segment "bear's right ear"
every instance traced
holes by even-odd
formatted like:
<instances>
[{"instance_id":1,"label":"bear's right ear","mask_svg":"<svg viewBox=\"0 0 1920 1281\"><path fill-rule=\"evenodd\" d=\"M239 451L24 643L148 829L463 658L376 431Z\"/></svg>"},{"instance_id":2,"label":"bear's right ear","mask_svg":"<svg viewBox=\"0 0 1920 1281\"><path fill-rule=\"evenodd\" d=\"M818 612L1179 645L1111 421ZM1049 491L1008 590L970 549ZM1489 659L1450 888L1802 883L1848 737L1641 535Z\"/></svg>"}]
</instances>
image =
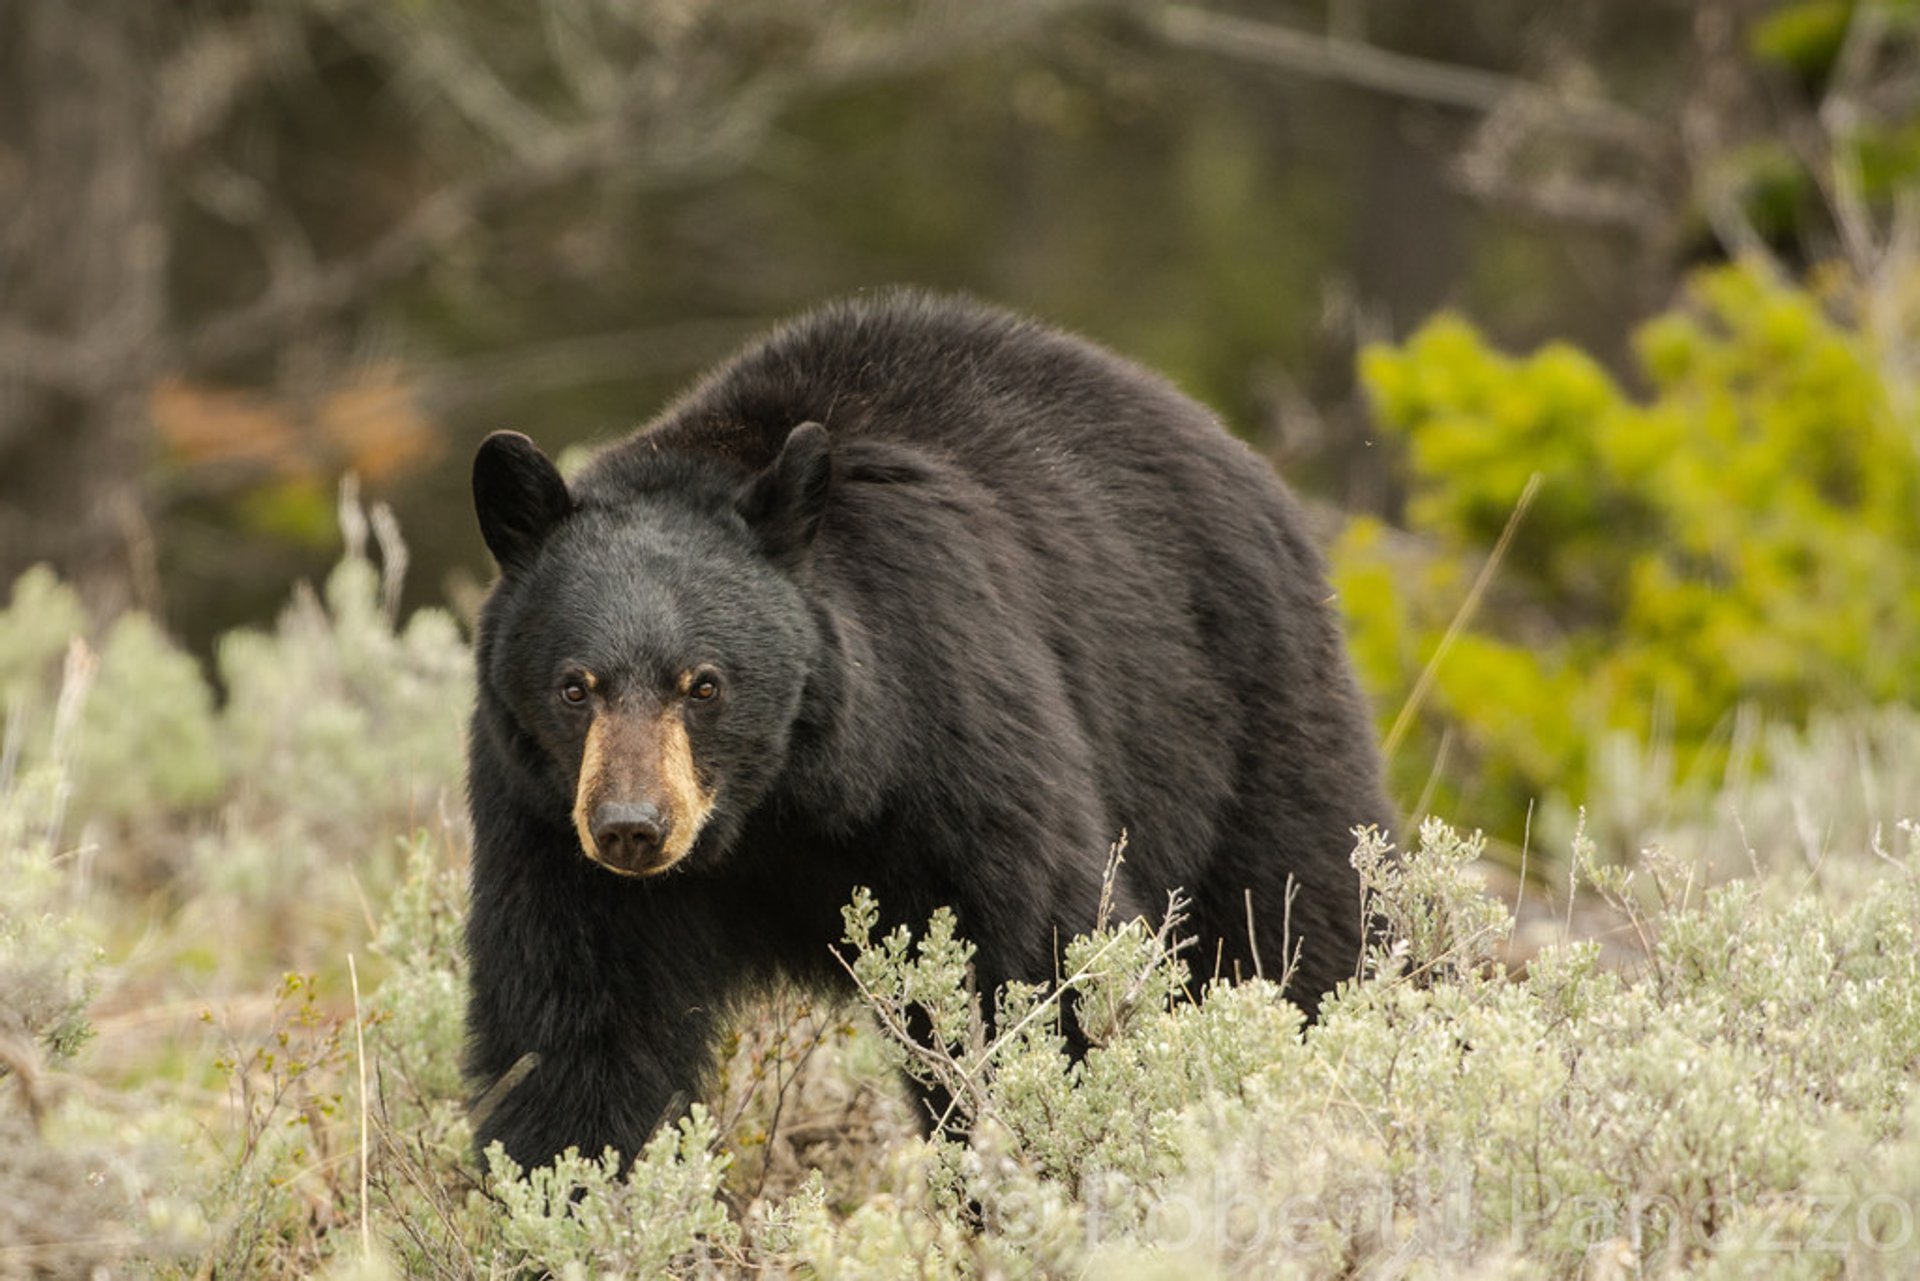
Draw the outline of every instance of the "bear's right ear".
<instances>
[{"instance_id":1,"label":"bear's right ear","mask_svg":"<svg viewBox=\"0 0 1920 1281\"><path fill-rule=\"evenodd\" d=\"M764 554L777 564L792 566L802 561L826 512L832 477L832 441L821 423L806 422L791 429L772 465L751 479L735 497L735 507L753 532Z\"/></svg>"},{"instance_id":2,"label":"bear's right ear","mask_svg":"<svg viewBox=\"0 0 1920 1281\"><path fill-rule=\"evenodd\" d=\"M528 437L518 432L498 431L484 439L475 457L472 480L475 508L483 539L504 572L527 562L556 525L574 510L574 503L557 469Z\"/></svg>"}]
</instances>

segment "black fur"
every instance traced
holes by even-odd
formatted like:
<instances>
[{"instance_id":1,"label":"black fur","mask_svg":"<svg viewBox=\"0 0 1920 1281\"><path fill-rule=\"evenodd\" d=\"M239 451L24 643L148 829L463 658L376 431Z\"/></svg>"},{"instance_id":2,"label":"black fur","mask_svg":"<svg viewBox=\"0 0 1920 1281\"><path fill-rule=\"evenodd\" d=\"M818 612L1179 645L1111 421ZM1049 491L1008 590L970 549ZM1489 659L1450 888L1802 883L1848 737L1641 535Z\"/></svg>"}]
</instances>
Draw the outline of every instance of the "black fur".
<instances>
[{"instance_id":1,"label":"black fur","mask_svg":"<svg viewBox=\"0 0 1920 1281\"><path fill-rule=\"evenodd\" d=\"M562 478L529 438L516 432L496 432L484 442L475 460L471 485L485 543L503 568L518 567L537 550L548 531L571 511L571 500Z\"/></svg>"},{"instance_id":2,"label":"black fur","mask_svg":"<svg viewBox=\"0 0 1920 1281\"><path fill-rule=\"evenodd\" d=\"M1328 588L1293 503L1266 465L1166 383L1087 343L975 305L903 292L837 304L788 325L721 368L654 423L598 456L569 492L529 445L488 443L475 466L482 526L505 571L482 616L470 783L474 828L469 1076L482 1094L532 1052L538 1063L512 1088L485 1098L476 1136L531 1164L572 1146L633 1152L709 1067L716 1017L736 992L775 974L834 984L841 908L856 885L872 886L889 918L919 924L944 903L976 945L979 988L1054 974L1058 942L1091 924L1109 844L1128 832L1116 909L1157 917L1172 886L1192 895L1197 973L1252 973L1245 893L1250 891L1263 966L1284 965L1285 929L1302 949L1291 993L1308 1008L1353 969L1363 933L1349 829L1389 821L1366 712L1349 673ZM722 695L684 710L699 774L717 800L686 861L651 879L621 878L587 861L570 820L583 731L554 690L577 663L664 698L674 673L704 663L724 674Z\"/></svg>"}]
</instances>

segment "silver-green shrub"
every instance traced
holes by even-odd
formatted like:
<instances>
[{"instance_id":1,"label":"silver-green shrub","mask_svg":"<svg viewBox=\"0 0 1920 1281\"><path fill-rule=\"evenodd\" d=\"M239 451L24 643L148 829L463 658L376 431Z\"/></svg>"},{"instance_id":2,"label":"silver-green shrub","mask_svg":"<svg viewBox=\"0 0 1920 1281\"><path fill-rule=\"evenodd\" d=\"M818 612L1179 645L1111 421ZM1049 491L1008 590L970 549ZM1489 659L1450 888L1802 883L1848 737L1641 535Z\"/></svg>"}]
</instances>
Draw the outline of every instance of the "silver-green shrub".
<instances>
[{"instance_id":1,"label":"silver-green shrub","mask_svg":"<svg viewBox=\"0 0 1920 1281\"><path fill-rule=\"evenodd\" d=\"M135 1254L156 1263L179 1257L204 1228L191 1201L171 1194L182 1124L175 1115L151 1116L140 1100L109 1090L77 1090L77 1074L95 1030L89 1008L100 987L103 956L80 884L78 852L61 838L72 785L66 770L93 665L84 651L74 650L39 743L27 744L24 718L9 721L0 762L0 1276L107 1275Z\"/></svg>"},{"instance_id":2,"label":"silver-green shrub","mask_svg":"<svg viewBox=\"0 0 1920 1281\"><path fill-rule=\"evenodd\" d=\"M1114 921L1066 946L1058 982L974 993L970 949L950 914L880 936L878 905L856 896L841 952L861 994L852 1015L789 992L778 1003L790 1031L750 1022L705 1111L656 1139L629 1175L590 1157L522 1175L472 1158L461 1077L465 833L456 798L471 657L444 615L396 620L396 580L356 549L320 593L301 596L276 627L222 646L230 699L216 710L207 681L147 623L129 618L90 633L71 595L44 574L24 578L0 618L0 685L10 713L0 747L0 1272L482 1277L635 1275L998 1276L1911 1276L1920 1270L1920 837L1920 721L1909 708L1814 719L1805 732L1766 729L1768 772L1658 792L1658 761L1639 772L1624 750L1593 813L1609 847L1647 846L1631 864L1602 861L1575 813L1543 816L1554 889L1529 884L1525 965L1506 951L1514 913L1483 889L1479 838L1428 822L1403 851L1362 833L1355 853L1381 933L1364 969L1306 1023L1272 982L1197 983L1180 957L1178 920ZM118 899L112 875L160 835L193 851L157 902ZM948 1130L922 1139L906 1119L919 1102L876 1098L902 1070L955 1100ZM212 1036L154 1032L207 1010ZM1580 889L1567 915L1565 869Z\"/></svg>"},{"instance_id":3,"label":"silver-green shrub","mask_svg":"<svg viewBox=\"0 0 1920 1281\"><path fill-rule=\"evenodd\" d=\"M172 644L146 614L129 611L101 630L95 652L77 596L44 568L35 568L16 581L0 617L0 687L12 750L8 758L16 771L47 765L57 748L61 778L78 818L104 817L122 821L202 808L217 799L226 776L217 748L212 694L194 661ZM75 710L57 735L54 725L63 696Z\"/></svg>"},{"instance_id":4,"label":"silver-green shrub","mask_svg":"<svg viewBox=\"0 0 1920 1281\"><path fill-rule=\"evenodd\" d=\"M717 1130L705 1108L696 1104L687 1118L655 1135L623 1178L618 1155L611 1150L594 1159L570 1149L546 1167L524 1172L494 1143L487 1155L492 1190L502 1209L501 1238L506 1257L563 1278L618 1276L649 1277L707 1271L729 1254L739 1239L738 1229L717 1197L730 1158L716 1150Z\"/></svg>"},{"instance_id":5,"label":"silver-green shrub","mask_svg":"<svg viewBox=\"0 0 1920 1281\"><path fill-rule=\"evenodd\" d=\"M471 700L471 660L452 618L440 610L420 610L399 626L383 607L381 573L368 559L351 554L332 571L321 594L301 589L272 632L230 632L219 645L219 668L228 692L222 727L227 760L237 773L237 800L262 819L295 821L324 834L363 825L366 816L425 819L461 778L463 731Z\"/></svg>"},{"instance_id":6,"label":"silver-green shrub","mask_svg":"<svg viewBox=\"0 0 1920 1281\"><path fill-rule=\"evenodd\" d=\"M48 1056L57 1061L70 1058L91 1035L85 1009L93 994L99 950L70 917L70 898L50 832L60 784L55 770L44 768L18 778L0 777L0 1044L12 1044L14 1056ZM7 1070L6 1059L0 1059L0 1076Z\"/></svg>"},{"instance_id":7,"label":"silver-green shrub","mask_svg":"<svg viewBox=\"0 0 1920 1281\"><path fill-rule=\"evenodd\" d=\"M1920 1063L1920 863L1909 843L1839 901L1782 878L1691 888L1666 864L1665 907L1643 908L1627 872L1607 886L1653 945L1632 971L1602 966L1597 946L1572 940L1548 949L1518 976L1492 963L1508 913L1479 889L1469 858L1478 842L1429 823L1414 848L1391 860L1374 836L1356 852L1388 931L1368 977L1341 988L1306 1030L1268 984L1251 983L1144 1010L1072 1068L1046 1038L1001 1038L989 1058L953 1056L978 1082L972 1143L937 1160L962 1196L932 1202L970 1240L970 1255L1012 1272L1156 1275L1172 1259L1190 1276L1319 1276L1413 1269L1431 1275L1685 1274L1775 1264L1900 1276L1920 1257L1912 1083ZM921 986L905 971L921 963L904 939L890 938L864 952L863 987L893 1003ZM810 1264L834 1247L814 1236ZM1588 848L1582 866L1603 871Z\"/></svg>"}]
</instances>

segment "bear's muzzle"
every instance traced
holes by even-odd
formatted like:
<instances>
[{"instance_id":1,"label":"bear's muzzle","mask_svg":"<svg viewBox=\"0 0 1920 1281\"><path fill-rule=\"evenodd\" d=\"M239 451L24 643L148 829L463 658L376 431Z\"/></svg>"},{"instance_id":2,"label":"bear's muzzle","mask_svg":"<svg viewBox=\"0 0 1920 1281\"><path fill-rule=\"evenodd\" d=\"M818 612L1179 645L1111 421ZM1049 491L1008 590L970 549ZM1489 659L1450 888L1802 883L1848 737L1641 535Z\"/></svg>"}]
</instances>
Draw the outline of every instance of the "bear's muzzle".
<instances>
[{"instance_id":1,"label":"bear's muzzle","mask_svg":"<svg viewBox=\"0 0 1920 1281\"><path fill-rule=\"evenodd\" d=\"M685 857L712 812L714 799L699 777L683 717L676 705L636 710L613 704L596 715L584 742L573 820L584 854L595 862L623 876L647 876L663 872Z\"/></svg>"}]
</instances>

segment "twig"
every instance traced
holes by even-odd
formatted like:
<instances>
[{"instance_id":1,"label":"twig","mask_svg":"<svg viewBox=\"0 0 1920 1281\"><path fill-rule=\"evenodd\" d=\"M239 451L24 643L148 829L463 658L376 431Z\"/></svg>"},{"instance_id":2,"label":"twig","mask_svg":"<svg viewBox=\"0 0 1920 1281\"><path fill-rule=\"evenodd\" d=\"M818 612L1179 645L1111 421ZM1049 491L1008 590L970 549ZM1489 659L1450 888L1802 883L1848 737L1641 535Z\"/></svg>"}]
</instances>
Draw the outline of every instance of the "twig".
<instances>
[{"instance_id":1,"label":"twig","mask_svg":"<svg viewBox=\"0 0 1920 1281\"><path fill-rule=\"evenodd\" d=\"M528 1051L521 1056L473 1104L469 1114L470 1127L476 1134L483 1130L487 1121L504 1099L540 1065L541 1055L536 1051Z\"/></svg>"},{"instance_id":2,"label":"twig","mask_svg":"<svg viewBox=\"0 0 1920 1281\"><path fill-rule=\"evenodd\" d=\"M260 298L212 318L187 335L182 346L189 364L217 364L255 353L280 342L289 331L353 305L375 289L405 277L495 208L554 188L608 166L620 156L619 133L597 122L493 171L439 190L361 253L331 263L293 279L274 282Z\"/></svg>"},{"instance_id":3,"label":"twig","mask_svg":"<svg viewBox=\"0 0 1920 1281\"><path fill-rule=\"evenodd\" d=\"M1512 910L1512 917L1516 935L1520 926L1520 915L1524 899L1530 850L1531 828L1534 812L1534 800L1529 798L1523 831L1523 839L1521 849L1515 899ZM1511 957L1511 943L1508 953Z\"/></svg>"},{"instance_id":4,"label":"twig","mask_svg":"<svg viewBox=\"0 0 1920 1281\"><path fill-rule=\"evenodd\" d=\"M1454 734L1453 726L1445 726L1442 730L1440 739L1436 747L1426 780L1416 803L1408 813L1412 822L1416 823L1431 813L1430 807L1449 760Z\"/></svg>"},{"instance_id":5,"label":"twig","mask_svg":"<svg viewBox=\"0 0 1920 1281\"><path fill-rule=\"evenodd\" d=\"M1634 111L1603 99L1572 95L1514 76L1401 54L1347 38L1317 34L1186 5L1171 5L1159 11L1157 29L1170 43L1271 66L1295 74L1347 84L1380 93L1488 115L1517 98L1552 117L1561 127L1631 146L1664 145L1668 131Z\"/></svg>"},{"instance_id":6,"label":"twig","mask_svg":"<svg viewBox=\"0 0 1920 1281\"><path fill-rule=\"evenodd\" d=\"M1542 474L1537 471L1531 474L1492 551L1397 717L1384 742L1382 750L1384 758L1391 760L1429 692L1439 666L1460 634L1472 619L1525 514L1536 496L1542 480Z\"/></svg>"},{"instance_id":7,"label":"twig","mask_svg":"<svg viewBox=\"0 0 1920 1281\"><path fill-rule=\"evenodd\" d=\"M926 1063L938 1077L957 1072L962 1084L974 1087L970 1077L944 1048L938 1049L925 1044L895 1015L884 1000L864 983L838 947L828 949L853 981L867 1007L882 1024L883 1030L914 1057ZM956 1098L936 1124L936 1129L943 1125L951 1115ZM983 1102L975 1089L975 1104Z\"/></svg>"},{"instance_id":8,"label":"twig","mask_svg":"<svg viewBox=\"0 0 1920 1281\"><path fill-rule=\"evenodd\" d=\"M1573 856L1568 861L1569 877L1565 918L1561 942L1564 945L1572 940L1572 927L1578 883L1579 869L1578 840L1584 835L1585 811L1583 806L1579 812L1579 818L1576 830L1576 840Z\"/></svg>"},{"instance_id":9,"label":"twig","mask_svg":"<svg viewBox=\"0 0 1920 1281\"><path fill-rule=\"evenodd\" d=\"M793 1062L790 1071L783 1074L777 1059L774 1068L774 1102L767 1126L766 1146L759 1177L750 1200L758 1200L764 1192L774 1155L774 1142L780 1131L780 1124L789 1090L799 1081L811 1059L830 1034L822 1029L830 1026L831 1021L814 1017L809 1005L800 1017L812 1025L805 1048ZM782 1040L799 1020L789 1020ZM790 1126L787 1138L790 1144L794 1135Z\"/></svg>"},{"instance_id":10,"label":"twig","mask_svg":"<svg viewBox=\"0 0 1920 1281\"><path fill-rule=\"evenodd\" d=\"M1292 917L1294 905L1301 888L1299 881L1289 872L1284 899L1282 945L1284 963L1282 973L1278 981L1283 993L1291 986L1292 980L1299 968L1299 961L1304 945L1304 937L1295 939L1292 928ZM1256 954L1256 976L1264 978L1259 972L1259 962Z\"/></svg>"},{"instance_id":11,"label":"twig","mask_svg":"<svg viewBox=\"0 0 1920 1281\"><path fill-rule=\"evenodd\" d=\"M1249 937L1249 947L1254 969L1254 976L1259 979L1264 979L1264 970L1258 946L1251 887L1243 890L1246 924ZM1286 902L1288 924L1290 927L1290 916L1293 894L1294 878L1290 872L1287 879L1288 887Z\"/></svg>"},{"instance_id":12,"label":"twig","mask_svg":"<svg viewBox=\"0 0 1920 1281\"><path fill-rule=\"evenodd\" d=\"M73 787L73 763L83 725L82 715L99 669L98 657L82 638L76 637L69 642L64 661L60 692L57 698L49 756L55 765L55 782L45 830L45 838L50 848L58 845Z\"/></svg>"},{"instance_id":13,"label":"twig","mask_svg":"<svg viewBox=\"0 0 1920 1281\"><path fill-rule=\"evenodd\" d=\"M945 1111L935 1121L935 1130L945 1128L961 1101L962 1091L973 1104L975 1116L986 1114L988 1100L979 1075L1002 1050L1037 1020L1060 1006L1067 993L1080 987L1100 973L1100 962L1121 940L1116 932L1073 974L1061 980L1014 1025L1001 1031L992 1042L983 1046L972 1063L961 1063L943 1046L929 1046L913 1035L882 999L862 981L852 965L837 947L830 951L853 980L866 1005L882 1023L883 1029L915 1058L929 1065L943 1085L957 1085ZM1191 939L1174 942L1171 935L1186 918L1187 901L1177 891L1169 893L1166 913L1156 935L1162 947L1158 960L1173 956L1190 944ZM1145 975L1137 975L1122 1003L1136 1001Z\"/></svg>"},{"instance_id":14,"label":"twig","mask_svg":"<svg viewBox=\"0 0 1920 1281\"><path fill-rule=\"evenodd\" d=\"M1110 848L1108 860L1103 876L1095 923L1095 930L1105 929L1110 918L1114 889L1120 865L1124 862L1124 854L1128 840L1127 832L1123 827L1118 839Z\"/></svg>"},{"instance_id":15,"label":"twig","mask_svg":"<svg viewBox=\"0 0 1920 1281\"><path fill-rule=\"evenodd\" d=\"M348 952L347 959L353 1003L359 1092L358 1104L360 1148L359 1157L359 1204L360 1233L363 1258L371 1260L372 1254L369 1209L369 1117L364 1025L361 1011L360 994L354 953Z\"/></svg>"},{"instance_id":16,"label":"twig","mask_svg":"<svg viewBox=\"0 0 1920 1281\"><path fill-rule=\"evenodd\" d=\"M398 520L390 506L384 502L375 502L369 514L369 521L375 541L381 553L381 595L383 616L388 627L395 628L399 622L402 590L409 562L409 553Z\"/></svg>"}]
</instances>

